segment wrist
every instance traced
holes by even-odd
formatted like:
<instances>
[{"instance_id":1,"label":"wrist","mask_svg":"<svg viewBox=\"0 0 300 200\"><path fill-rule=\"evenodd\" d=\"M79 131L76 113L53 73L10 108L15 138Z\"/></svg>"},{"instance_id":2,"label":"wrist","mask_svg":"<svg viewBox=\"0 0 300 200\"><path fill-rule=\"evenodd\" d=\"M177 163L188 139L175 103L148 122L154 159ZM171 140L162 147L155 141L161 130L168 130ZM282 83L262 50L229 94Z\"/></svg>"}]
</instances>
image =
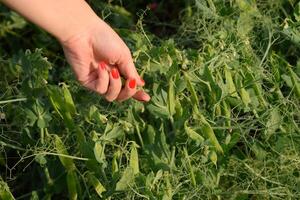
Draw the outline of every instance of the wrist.
<instances>
[{"instance_id":1,"label":"wrist","mask_svg":"<svg viewBox=\"0 0 300 200\"><path fill-rule=\"evenodd\" d=\"M53 35L62 43L66 42L72 38L90 29L101 20L94 12L90 7L85 1L79 1L76 6L75 6L71 9L65 15L65 19L62 20L59 26L55 26L53 31Z\"/></svg>"}]
</instances>

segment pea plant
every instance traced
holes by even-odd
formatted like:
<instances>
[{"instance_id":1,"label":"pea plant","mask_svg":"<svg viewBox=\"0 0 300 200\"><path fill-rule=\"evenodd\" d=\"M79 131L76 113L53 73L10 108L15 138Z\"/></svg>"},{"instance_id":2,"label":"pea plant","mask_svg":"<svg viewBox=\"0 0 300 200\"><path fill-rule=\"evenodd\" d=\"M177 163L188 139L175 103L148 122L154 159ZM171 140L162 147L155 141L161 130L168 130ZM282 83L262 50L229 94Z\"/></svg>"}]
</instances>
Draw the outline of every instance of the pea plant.
<instances>
[{"instance_id":1,"label":"pea plant","mask_svg":"<svg viewBox=\"0 0 300 200\"><path fill-rule=\"evenodd\" d=\"M299 183L300 121L300 34L299 30L300 16L300 3L295 0L283 1L223 0L192 0L172 5L180 17L164 22L158 21L170 2L164 1L147 8L138 1L133 1L127 5L115 2L101 3L94 1L90 2L96 12L113 26L131 49L135 64L146 83L145 90L152 96L149 103L138 102L132 99L122 103L110 103L100 96L83 88L75 79L63 56L62 50L54 39L16 14L0 5L0 129L0 199L163 199L296 199L300 197ZM157 28L170 33L162 36L157 33ZM137 8L145 9L135 15L132 10Z\"/></svg>"}]
</instances>

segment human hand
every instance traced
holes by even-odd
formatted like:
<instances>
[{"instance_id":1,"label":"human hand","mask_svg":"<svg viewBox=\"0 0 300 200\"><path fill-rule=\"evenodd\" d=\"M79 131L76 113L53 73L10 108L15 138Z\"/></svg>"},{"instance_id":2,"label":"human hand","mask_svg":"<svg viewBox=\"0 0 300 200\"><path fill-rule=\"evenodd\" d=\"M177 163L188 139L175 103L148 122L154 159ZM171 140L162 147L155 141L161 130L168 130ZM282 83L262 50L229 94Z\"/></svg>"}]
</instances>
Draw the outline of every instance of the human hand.
<instances>
[{"instance_id":1,"label":"human hand","mask_svg":"<svg viewBox=\"0 0 300 200\"><path fill-rule=\"evenodd\" d=\"M131 54L127 46L122 40L104 21L99 18L85 1L79 0L62 0L58 1L48 0L1 0L8 6L15 10L28 19L56 37L62 44L67 60L72 67L79 81L86 87L105 96L108 101L118 100L123 101L131 97L141 101L150 101L150 96L142 90L138 90L137 86L142 86L145 84L138 74L132 60ZM125 84L122 90L122 84L120 74L125 80Z\"/></svg>"},{"instance_id":2,"label":"human hand","mask_svg":"<svg viewBox=\"0 0 300 200\"><path fill-rule=\"evenodd\" d=\"M83 86L104 96L109 101L123 101L132 97L137 100L146 102L150 100L150 96L145 92L136 88L139 86L144 86L145 83L138 73L133 62L130 51L124 42L112 28L100 19L95 21L95 23L81 32L77 33L67 40L61 42L67 59L79 81ZM124 86L122 89L121 75L125 80Z\"/></svg>"}]
</instances>

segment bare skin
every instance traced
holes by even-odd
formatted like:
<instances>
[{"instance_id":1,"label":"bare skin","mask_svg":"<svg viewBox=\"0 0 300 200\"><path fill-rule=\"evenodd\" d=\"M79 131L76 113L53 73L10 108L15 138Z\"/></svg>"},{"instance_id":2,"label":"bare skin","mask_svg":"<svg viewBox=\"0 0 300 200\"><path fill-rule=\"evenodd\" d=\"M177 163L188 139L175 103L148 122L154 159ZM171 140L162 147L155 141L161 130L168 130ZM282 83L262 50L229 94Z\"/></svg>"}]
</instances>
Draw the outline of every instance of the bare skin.
<instances>
[{"instance_id":1,"label":"bare skin","mask_svg":"<svg viewBox=\"0 0 300 200\"><path fill-rule=\"evenodd\" d=\"M3 0L4 4L18 12L30 21L36 24L57 38L60 42L63 48L67 60L71 66L78 80L83 86L104 96L110 102L115 100L122 101L132 98L141 101L146 102L150 100L150 96L145 92L136 88L145 84L143 80L139 75L134 65L130 51L124 42L112 28L96 15L86 2L82 0L62 0L58 1L48 0ZM121 76L126 80L122 87Z\"/></svg>"}]
</instances>

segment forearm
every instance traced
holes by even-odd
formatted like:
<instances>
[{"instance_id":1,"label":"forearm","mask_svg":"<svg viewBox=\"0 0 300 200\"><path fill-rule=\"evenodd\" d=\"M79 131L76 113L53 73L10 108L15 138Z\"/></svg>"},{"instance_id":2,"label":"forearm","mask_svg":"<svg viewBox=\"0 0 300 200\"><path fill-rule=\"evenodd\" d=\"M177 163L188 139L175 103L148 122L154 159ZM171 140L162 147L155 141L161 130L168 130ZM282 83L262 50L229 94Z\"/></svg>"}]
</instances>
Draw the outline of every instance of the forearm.
<instances>
[{"instance_id":1,"label":"forearm","mask_svg":"<svg viewBox=\"0 0 300 200\"><path fill-rule=\"evenodd\" d=\"M88 28L94 24L95 20L100 20L97 16L89 6L84 0L2 0L6 5L14 10L19 13L30 21L41 27L61 41L64 41L71 37L75 34L84 30Z\"/></svg>"}]
</instances>

